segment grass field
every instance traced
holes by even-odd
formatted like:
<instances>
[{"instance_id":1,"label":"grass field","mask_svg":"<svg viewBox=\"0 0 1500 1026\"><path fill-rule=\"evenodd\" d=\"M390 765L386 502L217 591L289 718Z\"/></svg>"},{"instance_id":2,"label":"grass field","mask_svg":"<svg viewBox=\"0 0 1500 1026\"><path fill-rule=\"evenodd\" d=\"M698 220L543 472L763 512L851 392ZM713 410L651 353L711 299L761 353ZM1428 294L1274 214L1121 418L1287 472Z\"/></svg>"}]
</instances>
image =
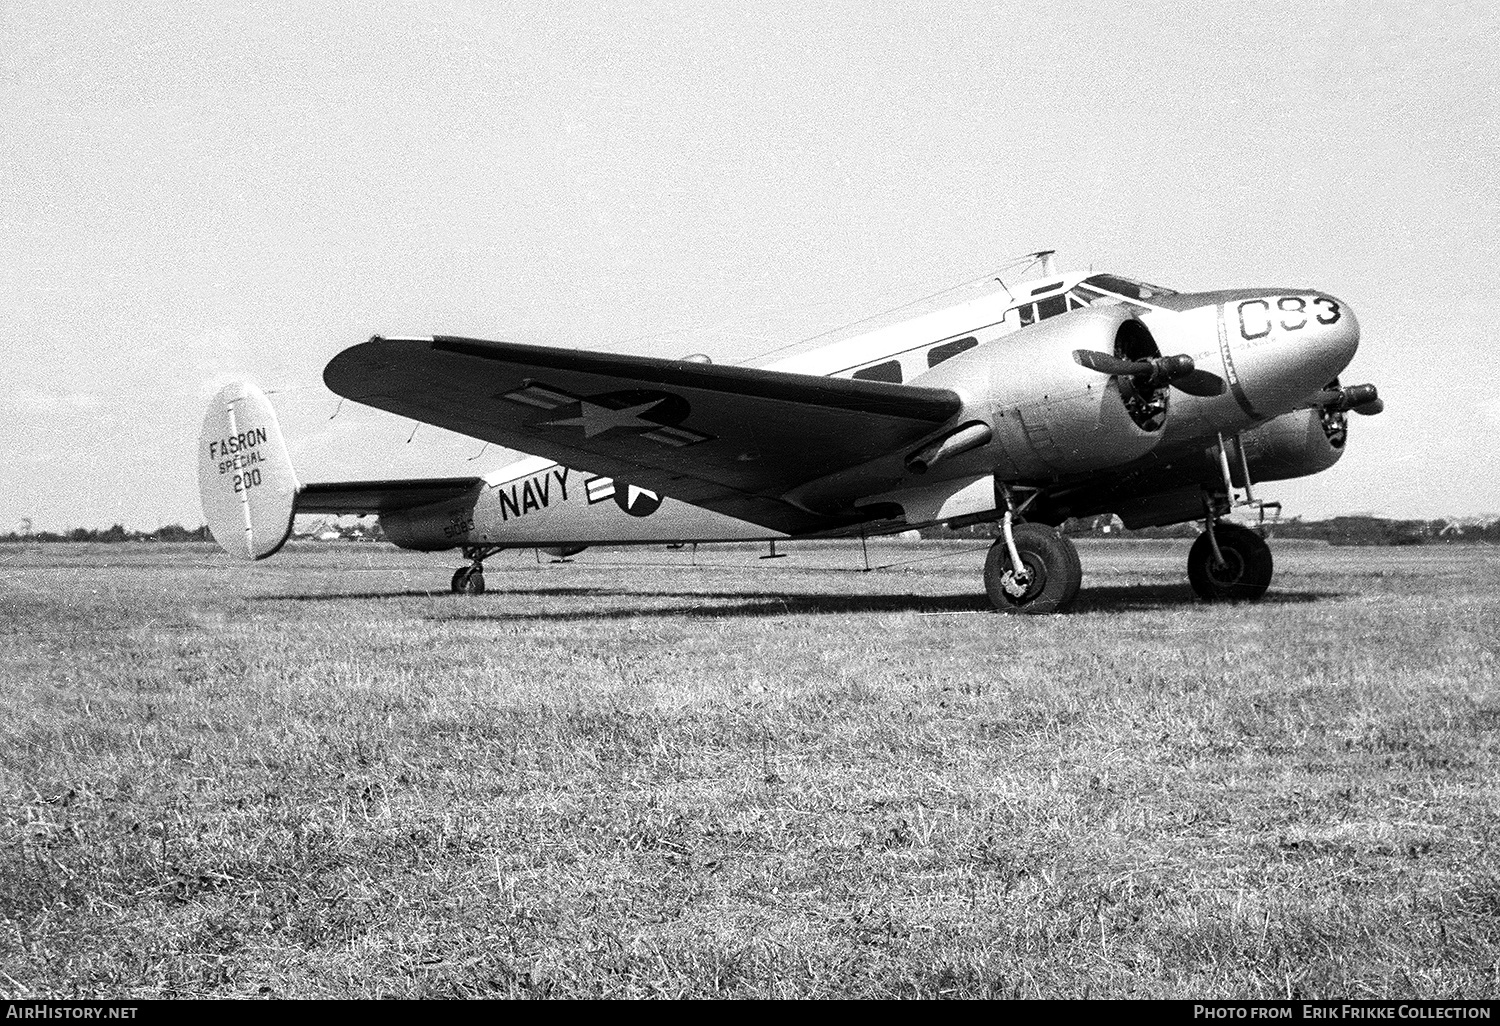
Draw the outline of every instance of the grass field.
<instances>
[{"instance_id":1,"label":"grass field","mask_svg":"<svg viewBox=\"0 0 1500 1026\"><path fill-rule=\"evenodd\" d=\"M1196 604L1184 580L1185 543L1083 545L1085 584L1074 615L1030 618L985 613L973 543L872 543L871 562L906 564L866 575L858 546L790 547L791 558L760 562L754 549L591 551L564 566L509 552L489 562L489 595L463 599L446 593L453 562L372 545L295 547L262 565L236 566L211 547L53 545L0 551L0 996L844 996L1473 997L1500 996L1500 549L1476 547L1377 549L1277 547L1278 576L1265 602L1250 607Z\"/></svg>"}]
</instances>

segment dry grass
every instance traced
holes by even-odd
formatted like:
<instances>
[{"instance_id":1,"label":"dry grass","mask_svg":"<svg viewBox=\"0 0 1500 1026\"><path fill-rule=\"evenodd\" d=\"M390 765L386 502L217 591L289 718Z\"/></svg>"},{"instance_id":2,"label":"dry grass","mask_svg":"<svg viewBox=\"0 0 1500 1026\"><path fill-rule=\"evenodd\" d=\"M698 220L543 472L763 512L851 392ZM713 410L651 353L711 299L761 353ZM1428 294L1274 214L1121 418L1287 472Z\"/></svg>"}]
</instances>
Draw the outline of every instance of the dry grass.
<instances>
[{"instance_id":1,"label":"dry grass","mask_svg":"<svg viewBox=\"0 0 1500 1026\"><path fill-rule=\"evenodd\" d=\"M1266 603L1246 608L1197 605L1185 586L1181 545L1087 547L1081 610L1070 617L1008 618L982 612L978 557L932 560L960 545L872 545L875 561L925 560L862 575L858 545L809 547L773 563L746 549L680 551L589 552L570 565L536 565L530 553L498 556L482 599L449 596L446 563L373 545L296 549L246 570L199 546L54 546L0 551L0 993L9 996L937 996L1495 997L1500 990L1500 861L1496 861L1500 551L1278 548L1279 577Z\"/></svg>"}]
</instances>

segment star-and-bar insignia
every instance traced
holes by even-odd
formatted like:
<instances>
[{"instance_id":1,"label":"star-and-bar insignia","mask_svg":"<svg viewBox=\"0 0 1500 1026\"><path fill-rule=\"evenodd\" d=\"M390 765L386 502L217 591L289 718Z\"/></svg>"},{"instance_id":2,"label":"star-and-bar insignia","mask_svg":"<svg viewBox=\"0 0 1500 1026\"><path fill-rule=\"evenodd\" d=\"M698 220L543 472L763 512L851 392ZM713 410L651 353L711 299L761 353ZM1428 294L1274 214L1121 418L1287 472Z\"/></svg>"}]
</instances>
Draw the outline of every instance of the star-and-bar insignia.
<instances>
[{"instance_id":1,"label":"star-and-bar insignia","mask_svg":"<svg viewBox=\"0 0 1500 1026\"><path fill-rule=\"evenodd\" d=\"M615 488L613 479L609 477L596 477L588 479L585 483L588 504L592 504L612 500Z\"/></svg>"},{"instance_id":2,"label":"star-and-bar insignia","mask_svg":"<svg viewBox=\"0 0 1500 1026\"><path fill-rule=\"evenodd\" d=\"M577 397L533 383L529 383L521 388L503 394L503 398L525 405L550 410L578 401Z\"/></svg>"},{"instance_id":3,"label":"star-and-bar insignia","mask_svg":"<svg viewBox=\"0 0 1500 1026\"><path fill-rule=\"evenodd\" d=\"M662 498L658 493L632 485L621 484L608 477L593 477L585 482L587 501L592 504L613 500L622 511L637 517L649 516L661 506Z\"/></svg>"},{"instance_id":4,"label":"star-and-bar insignia","mask_svg":"<svg viewBox=\"0 0 1500 1026\"><path fill-rule=\"evenodd\" d=\"M522 387L496 396L512 402L542 410L566 412L565 407L576 405L577 415L532 421L530 426L541 428L581 428L586 439L617 430L633 431L639 436L676 449L709 440L712 436L679 426L689 411L688 403L678 395L657 391L636 391L609 393L583 398L532 381Z\"/></svg>"}]
</instances>

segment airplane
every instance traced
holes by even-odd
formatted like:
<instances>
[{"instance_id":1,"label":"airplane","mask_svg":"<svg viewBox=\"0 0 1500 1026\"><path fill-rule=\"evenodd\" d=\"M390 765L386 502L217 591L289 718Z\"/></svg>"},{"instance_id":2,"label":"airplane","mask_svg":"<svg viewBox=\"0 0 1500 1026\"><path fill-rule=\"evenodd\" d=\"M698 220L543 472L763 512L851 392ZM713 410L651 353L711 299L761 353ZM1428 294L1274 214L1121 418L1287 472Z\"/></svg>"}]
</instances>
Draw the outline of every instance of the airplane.
<instances>
[{"instance_id":1,"label":"airplane","mask_svg":"<svg viewBox=\"0 0 1500 1026\"><path fill-rule=\"evenodd\" d=\"M1205 601L1258 600L1274 576L1272 554L1261 533L1225 518L1235 511L1276 506L1255 497L1256 484L1316 474L1338 462L1347 441L1349 411L1372 416L1384 408L1375 386L1339 384L1359 344L1359 323L1347 302L1310 287L1181 292L1108 273L1057 272L1051 251L1041 251L1039 278L757 367L720 364L701 354L673 359L453 337L375 337L338 353L323 371L326 387L345 399L530 454L485 476L300 483L269 399L250 382L231 382L211 401L201 436L200 491L209 528L227 551L252 560L271 556L287 540L295 514L377 514L388 541L418 551L460 550L468 562L452 575L454 593L483 593L485 559L507 548L538 548L565 557L592 545L784 540L868 536L930 526L998 522L998 537L984 560L983 581L992 606L1000 612L1053 613L1067 610L1079 592L1083 572L1076 545L1058 529L1068 518L1113 513L1128 529L1200 521L1204 529L1189 551L1187 571L1192 590Z\"/></svg>"}]
</instances>

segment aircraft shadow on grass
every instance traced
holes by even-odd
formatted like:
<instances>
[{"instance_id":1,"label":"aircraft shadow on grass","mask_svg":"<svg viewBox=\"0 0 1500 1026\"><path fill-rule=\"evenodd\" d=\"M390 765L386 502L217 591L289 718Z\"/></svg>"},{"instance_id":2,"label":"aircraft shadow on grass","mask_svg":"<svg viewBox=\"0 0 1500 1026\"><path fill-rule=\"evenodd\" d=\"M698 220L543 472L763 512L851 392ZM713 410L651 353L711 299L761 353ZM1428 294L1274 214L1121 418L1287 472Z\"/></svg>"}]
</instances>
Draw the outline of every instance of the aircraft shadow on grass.
<instances>
[{"instance_id":1,"label":"aircraft shadow on grass","mask_svg":"<svg viewBox=\"0 0 1500 1026\"><path fill-rule=\"evenodd\" d=\"M498 590L464 609L484 610L479 604L512 596L573 599L647 597L685 599L724 604L704 606L695 604L648 608L583 609L555 612L496 611L493 615L439 617L434 619L575 620L681 616L706 618L783 615L912 612L944 613L983 612L990 608L984 595L970 592L948 595L888 594L836 594L812 592L684 591L644 592L629 589L556 587ZM1105 613L1161 610L1201 605L1186 582L1169 584L1085 587L1073 608L1074 613ZM334 602L426 598L450 598L447 592L435 590L407 590L403 591L259 596L255 601ZM1298 605L1345 597L1342 593L1270 591L1260 601L1260 605Z\"/></svg>"},{"instance_id":2,"label":"aircraft shadow on grass","mask_svg":"<svg viewBox=\"0 0 1500 1026\"><path fill-rule=\"evenodd\" d=\"M986 595L969 592L946 595L892 594L835 594L814 592L718 591L642 591L627 589L578 587L495 590L483 598L465 600L456 614L434 616L429 619L570 621L626 619L640 616L706 618L908 612L929 613L977 613L991 610ZM1073 613L1117 613L1179 609L1202 605L1186 582L1168 584L1084 587L1073 607ZM503 602L509 597L589 599L662 598L700 601L659 607L632 607L552 611L492 610L491 601ZM451 598L447 592L432 590L260 596L255 601L335 602L423 598ZM1345 597L1337 592L1270 591L1257 603L1262 606L1307 604Z\"/></svg>"}]
</instances>

